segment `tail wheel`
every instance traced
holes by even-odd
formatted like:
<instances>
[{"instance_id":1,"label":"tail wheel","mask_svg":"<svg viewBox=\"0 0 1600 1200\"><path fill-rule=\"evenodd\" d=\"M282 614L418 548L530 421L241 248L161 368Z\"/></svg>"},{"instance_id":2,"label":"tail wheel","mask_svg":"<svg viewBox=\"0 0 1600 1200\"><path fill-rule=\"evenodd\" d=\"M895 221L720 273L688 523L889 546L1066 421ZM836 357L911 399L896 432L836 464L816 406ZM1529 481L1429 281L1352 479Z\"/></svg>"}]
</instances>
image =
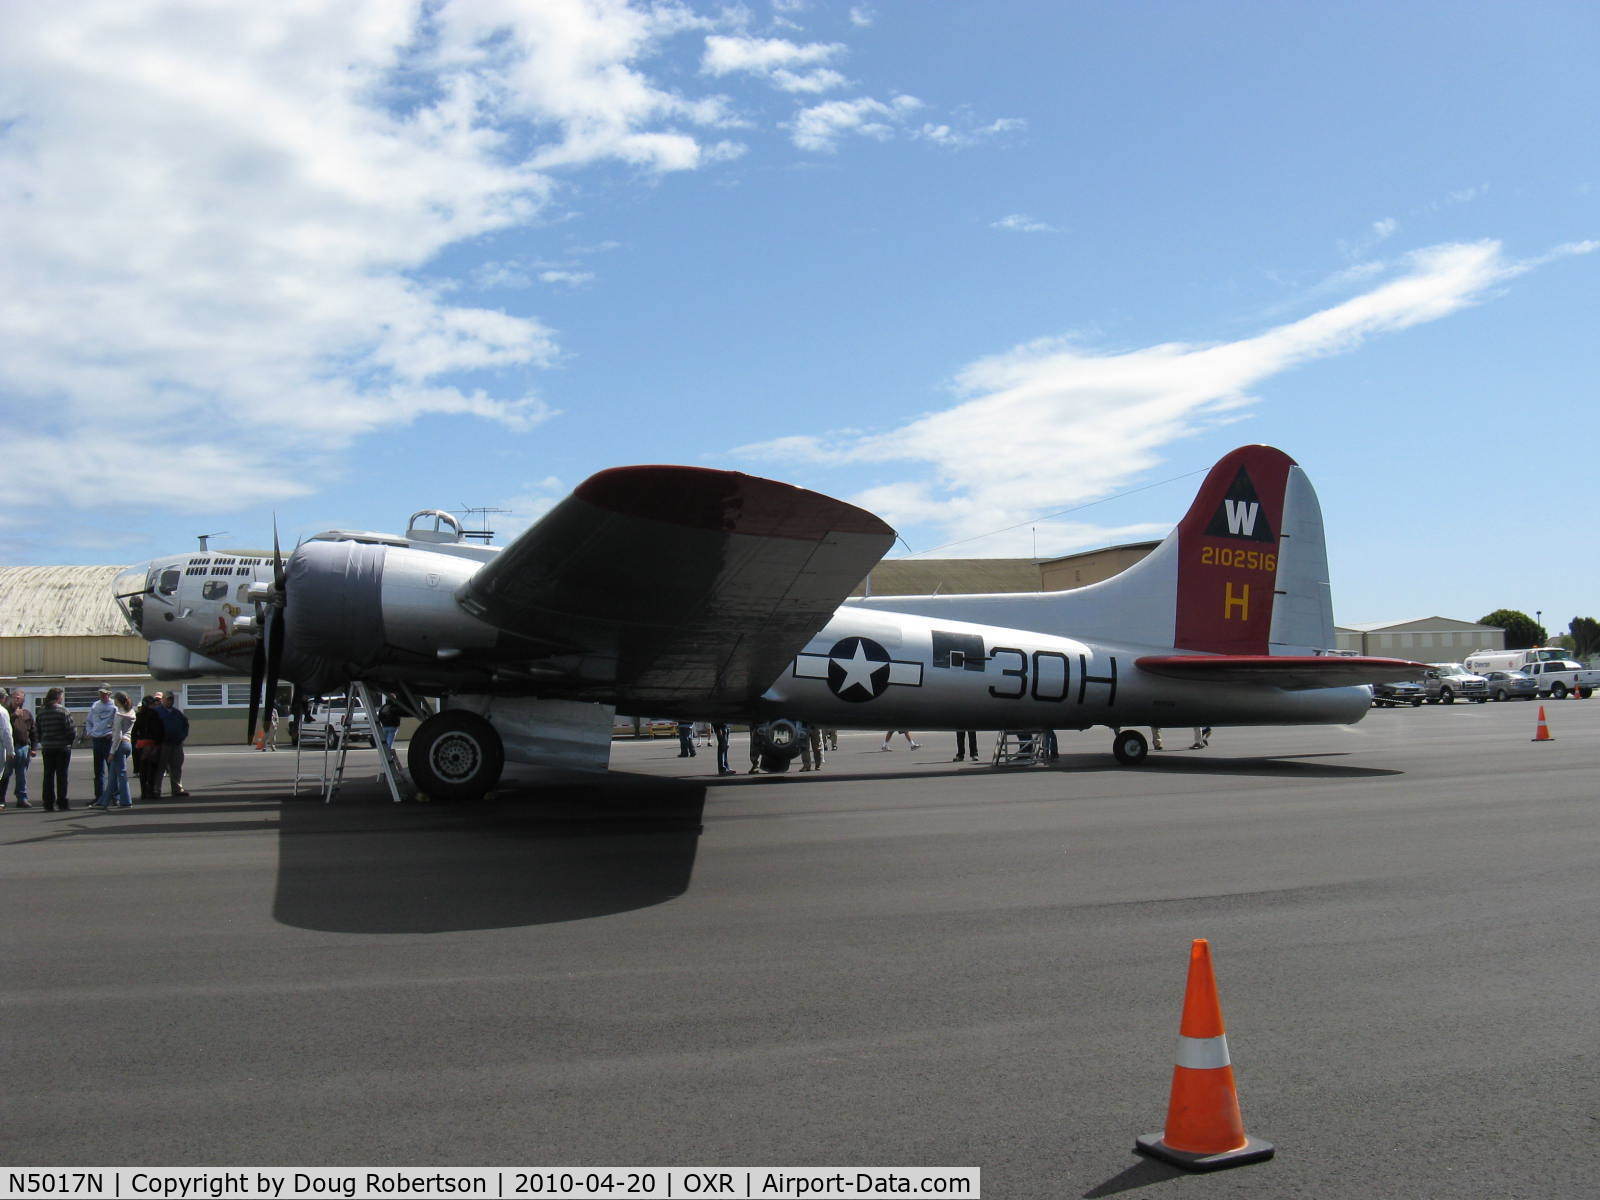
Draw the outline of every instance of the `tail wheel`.
<instances>
[{"instance_id":1,"label":"tail wheel","mask_svg":"<svg viewBox=\"0 0 1600 1200\"><path fill-rule=\"evenodd\" d=\"M478 714L462 710L446 710L424 720L413 736L408 749L407 766L419 790L433 798L447 800L467 800L481 798L498 782L504 767L504 746L499 734L487 720Z\"/></svg>"},{"instance_id":2,"label":"tail wheel","mask_svg":"<svg viewBox=\"0 0 1600 1200\"><path fill-rule=\"evenodd\" d=\"M1147 759L1149 751L1148 743L1145 737L1138 730L1126 729L1116 733L1113 742L1112 751L1117 760L1124 765L1140 765Z\"/></svg>"}]
</instances>

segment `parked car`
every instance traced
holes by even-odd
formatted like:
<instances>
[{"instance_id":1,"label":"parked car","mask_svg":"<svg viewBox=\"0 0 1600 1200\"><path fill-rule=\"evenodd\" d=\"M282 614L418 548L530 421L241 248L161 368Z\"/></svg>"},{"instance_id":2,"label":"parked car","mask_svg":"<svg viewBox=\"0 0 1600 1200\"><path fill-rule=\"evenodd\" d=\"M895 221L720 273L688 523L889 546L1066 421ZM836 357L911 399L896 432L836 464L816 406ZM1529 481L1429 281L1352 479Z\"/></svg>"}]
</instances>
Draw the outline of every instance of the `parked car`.
<instances>
[{"instance_id":1,"label":"parked car","mask_svg":"<svg viewBox=\"0 0 1600 1200\"><path fill-rule=\"evenodd\" d=\"M345 695L313 699L308 716L300 721L298 731L299 745L307 747L323 747L337 749L344 731L346 710L353 701ZM374 747L377 743L370 716L359 700L354 700L354 710L350 715L349 741L352 746L363 744Z\"/></svg>"},{"instance_id":2,"label":"parked car","mask_svg":"<svg viewBox=\"0 0 1600 1200\"><path fill-rule=\"evenodd\" d=\"M1493 700L1501 702L1514 698L1532 700L1538 695L1538 684L1532 677L1520 671L1491 671L1486 674L1485 678L1490 690L1490 695Z\"/></svg>"},{"instance_id":3,"label":"parked car","mask_svg":"<svg viewBox=\"0 0 1600 1200\"><path fill-rule=\"evenodd\" d=\"M1427 703L1452 704L1458 697L1480 703L1486 702L1489 697L1489 688L1483 676L1470 672L1460 663L1432 663L1424 674L1421 681L1427 693Z\"/></svg>"},{"instance_id":4,"label":"parked car","mask_svg":"<svg viewBox=\"0 0 1600 1200\"><path fill-rule=\"evenodd\" d=\"M1421 706L1426 696L1426 690L1420 683L1405 681L1373 684L1373 705L1378 707Z\"/></svg>"}]
</instances>

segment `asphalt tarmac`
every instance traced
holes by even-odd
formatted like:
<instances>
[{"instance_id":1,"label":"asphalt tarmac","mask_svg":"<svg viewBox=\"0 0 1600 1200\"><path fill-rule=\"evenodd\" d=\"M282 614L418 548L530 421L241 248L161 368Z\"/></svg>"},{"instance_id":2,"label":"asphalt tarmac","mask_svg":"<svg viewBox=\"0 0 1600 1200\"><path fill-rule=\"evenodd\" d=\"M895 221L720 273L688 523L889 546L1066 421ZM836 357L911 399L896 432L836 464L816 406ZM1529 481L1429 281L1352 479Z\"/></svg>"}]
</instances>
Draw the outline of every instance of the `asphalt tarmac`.
<instances>
[{"instance_id":1,"label":"asphalt tarmac","mask_svg":"<svg viewBox=\"0 0 1600 1200\"><path fill-rule=\"evenodd\" d=\"M295 755L197 749L189 757L190 798L110 812L0 814L1 1153L7 1165L980 1166L986 1197L1095 1197L1126 1193L1264 1197L1578 1197L1598 1194L1600 1088L1600 701L1548 704L1554 742L1534 744L1536 705L1515 703L1376 711L1354 728L1219 730L1206 751L1168 750L1140 769L1117 766L1105 730L1063 735L1058 767L1006 769L951 763L952 734L919 734L923 749L879 752L880 734L847 734L821 774L715 778L711 755L679 760L673 740L618 744L606 779L511 786L481 805L390 804L362 751L336 804L286 797ZM1190 938L1211 939L1246 1128L1278 1146L1273 1162L1192 1177L1131 1154L1134 1138L1163 1126Z\"/></svg>"}]
</instances>

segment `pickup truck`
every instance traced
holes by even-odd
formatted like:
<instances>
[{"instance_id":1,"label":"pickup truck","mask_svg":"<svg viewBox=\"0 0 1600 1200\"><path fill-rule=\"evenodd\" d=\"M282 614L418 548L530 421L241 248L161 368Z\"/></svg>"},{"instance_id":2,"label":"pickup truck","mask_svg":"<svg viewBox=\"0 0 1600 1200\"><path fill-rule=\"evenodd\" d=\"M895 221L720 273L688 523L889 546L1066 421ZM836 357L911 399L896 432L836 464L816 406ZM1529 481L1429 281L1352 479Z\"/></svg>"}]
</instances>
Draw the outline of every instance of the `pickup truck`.
<instances>
[{"instance_id":1,"label":"pickup truck","mask_svg":"<svg viewBox=\"0 0 1600 1200\"><path fill-rule=\"evenodd\" d=\"M1600 670L1586 669L1574 660L1529 663L1521 669L1536 682L1541 695L1563 700L1572 692L1583 698L1589 698L1600 685Z\"/></svg>"},{"instance_id":2,"label":"pickup truck","mask_svg":"<svg viewBox=\"0 0 1600 1200\"><path fill-rule=\"evenodd\" d=\"M1490 694L1488 684L1483 676L1470 672L1460 663L1435 663L1429 664L1420 681L1426 690L1428 703L1452 704L1457 697L1479 703L1487 702Z\"/></svg>"}]
</instances>

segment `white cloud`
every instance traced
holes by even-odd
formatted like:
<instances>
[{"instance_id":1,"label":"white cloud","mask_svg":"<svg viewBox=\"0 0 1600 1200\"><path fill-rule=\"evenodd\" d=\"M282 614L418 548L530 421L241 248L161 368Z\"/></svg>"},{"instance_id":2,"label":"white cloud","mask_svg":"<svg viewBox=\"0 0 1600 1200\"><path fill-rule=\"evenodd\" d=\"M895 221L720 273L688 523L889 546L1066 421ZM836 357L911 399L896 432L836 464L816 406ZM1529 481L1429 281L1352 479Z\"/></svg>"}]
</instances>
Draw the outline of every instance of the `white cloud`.
<instances>
[{"instance_id":1,"label":"white cloud","mask_svg":"<svg viewBox=\"0 0 1600 1200\"><path fill-rule=\"evenodd\" d=\"M867 6L863 5L852 6L849 12L849 18L853 26L860 28L870 27L876 21L876 11Z\"/></svg>"},{"instance_id":2,"label":"white cloud","mask_svg":"<svg viewBox=\"0 0 1600 1200\"><path fill-rule=\"evenodd\" d=\"M550 203L558 172L613 161L654 172L694 169L739 155L739 144L702 135L735 124L724 97L687 98L652 81L640 66L669 38L707 25L678 4L639 6L616 0L447 0L424 7L407 0L350 0L338 5L198 5L168 0L79 0L69 5L21 2L0 6L0 221L7 234L0 262L0 407L31 412L27 449L40 466L90 463L99 475L131 484L153 467L182 462L185 482L156 490L151 503L212 509L299 494L356 438L430 414L462 414L524 430L552 415L519 378L558 359L557 334L539 319L455 301L455 282L424 282L421 274L444 248L537 219ZM510 398L454 383L460 372L497 372ZM511 264L474 282L510 288L530 272Z\"/></svg>"},{"instance_id":3,"label":"white cloud","mask_svg":"<svg viewBox=\"0 0 1600 1200\"><path fill-rule=\"evenodd\" d=\"M595 273L588 271L565 269L549 269L541 272L539 276L540 281L549 284L566 286L575 288L585 286L595 280Z\"/></svg>"},{"instance_id":4,"label":"white cloud","mask_svg":"<svg viewBox=\"0 0 1600 1200\"><path fill-rule=\"evenodd\" d=\"M844 52L845 46L837 43L816 43L800 44L782 39L716 35L707 38L701 66L702 73L713 76L744 73L762 77L784 92L814 94L845 86L849 81L837 70L821 65Z\"/></svg>"},{"instance_id":5,"label":"white cloud","mask_svg":"<svg viewBox=\"0 0 1600 1200\"><path fill-rule=\"evenodd\" d=\"M917 138L950 149L965 149L1025 129L1027 122L1019 118L1001 118L981 126L976 125L969 113L960 112L955 116L956 124L942 123L926 123L914 134Z\"/></svg>"},{"instance_id":6,"label":"white cloud","mask_svg":"<svg viewBox=\"0 0 1600 1200\"><path fill-rule=\"evenodd\" d=\"M922 107L922 102L914 97L899 95L887 103L870 98L830 101L799 111L791 125L792 141L801 149L824 152L834 151L840 138L851 134L886 141L902 126L909 115Z\"/></svg>"},{"instance_id":7,"label":"white cloud","mask_svg":"<svg viewBox=\"0 0 1600 1200\"><path fill-rule=\"evenodd\" d=\"M1161 463L1165 446L1239 419L1257 402L1249 390L1294 367L1355 348L1369 338L1437 320L1486 299L1498 285L1556 257L1600 250L1600 242L1574 243L1534 260L1510 261L1497 241L1435 246L1408 254L1388 281L1343 302L1238 341L1208 345L1164 344L1122 352L1090 352L1056 339L1035 342L971 363L956 379L963 402L878 434L789 437L740 449L754 456L834 464L905 463L921 469L920 477L871 490L853 498L897 525L930 524L947 540L968 538L1109 495ZM996 553L997 541L969 545L963 553ZM1065 550L1052 535L1042 554ZM1018 546L1015 531L1003 544Z\"/></svg>"},{"instance_id":8,"label":"white cloud","mask_svg":"<svg viewBox=\"0 0 1600 1200\"><path fill-rule=\"evenodd\" d=\"M1033 233L1038 232L1054 233L1060 231L1054 226L1023 214L1011 214L991 223L991 228L1011 232Z\"/></svg>"}]
</instances>

